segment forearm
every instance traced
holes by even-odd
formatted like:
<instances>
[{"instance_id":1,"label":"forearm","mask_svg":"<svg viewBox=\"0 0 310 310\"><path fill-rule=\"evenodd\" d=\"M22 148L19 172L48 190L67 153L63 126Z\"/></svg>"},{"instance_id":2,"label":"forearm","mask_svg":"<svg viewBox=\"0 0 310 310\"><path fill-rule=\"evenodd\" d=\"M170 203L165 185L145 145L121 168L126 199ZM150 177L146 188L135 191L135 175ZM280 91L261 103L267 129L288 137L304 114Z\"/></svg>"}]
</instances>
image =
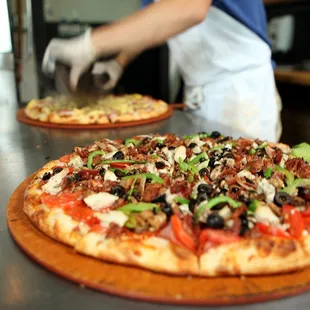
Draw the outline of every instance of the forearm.
<instances>
[{"instance_id":1,"label":"forearm","mask_svg":"<svg viewBox=\"0 0 310 310\"><path fill-rule=\"evenodd\" d=\"M127 49L128 50L121 51L118 56L117 56L115 60L124 68L128 66L141 52L141 50L137 50L135 49L131 50Z\"/></svg>"},{"instance_id":2,"label":"forearm","mask_svg":"<svg viewBox=\"0 0 310 310\"><path fill-rule=\"evenodd\" d=\"M132 15L110 25L100 27L94 30L92 34L92 42L97 54L102 55L117 53L127 50L141 51L161 44L167 41L171 37L180 33L202 21L206 14L212 0L162 0L153 4L144 9L139 11Z\"/></svg>"}]
</instances>

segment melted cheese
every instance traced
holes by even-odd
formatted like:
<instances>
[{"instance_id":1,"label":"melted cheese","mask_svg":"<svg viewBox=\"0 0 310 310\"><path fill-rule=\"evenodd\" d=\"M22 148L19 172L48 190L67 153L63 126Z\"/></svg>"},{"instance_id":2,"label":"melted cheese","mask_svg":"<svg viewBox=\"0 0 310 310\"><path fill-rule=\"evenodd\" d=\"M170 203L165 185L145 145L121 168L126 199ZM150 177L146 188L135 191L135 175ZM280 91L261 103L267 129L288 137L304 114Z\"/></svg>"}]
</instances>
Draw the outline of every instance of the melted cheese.
<instances>
[{"instance_id":1,"label":"melted cheese","mask_svg":"<svg viewBox=\"0 0 310 310\"><path fill-rule=\"evenodd\" d=\"M184 215L188 214L192 214L190 210L189 209L189 205L185 204L183 204L179 206L179 208Z\"/></svg>"},{"instance_id":2,"label":"melted cheese","mask_svg":"<svg viewBox=\"0 0 310 310\"><path fill-rule=\"evenodd\" d=\"M256 208L254 215L258 222L266 223L276 225L274 224L279 224L280 222L279 218L274 214L268 206L260 205Z\"/></svg>"},{"instance_id":3,"label":"melted cheese","mask_svg":"<svg viewBox=\"0 0 310 310\"><path fill-rule=\"evenodd\" d=\"M105 160L112 159L113 155L118 151L114 151L110 152L104 155L103 157Z\"/></svg>"},{"instance_id":4,"label":"melted cheese","mask_svg":"<svg viewBox=\"0 0 310 310\"><path fill-rule=\"evenodd\" d=\"M166 157L166 158L170 165L174 165L174 159L173 154L174 156L174 151L172 150L168 150L167 146L166 148L165 146L162 150L162 152Z\"/></svg>"},{"instance_id":5,"label":"melted cheese","mask_svg":"<svg viewBox=\"0 0 310 310\"><path fill-rule=\"evenodd\" d=\"M70 161L69 160L68 166L69 166L80 169L81 168L84 166L84 163L80 156L76 154L75 156L71 156Z\"/></svg>"},{"instance_id":6,"label":"melted cheese","mask_svg":"<svg viewBox=\"0 0 310 310\"><path fill-rule=\"evenodd\" d=\"M184 161L186 158L186 147L184 146L179 146L179 147L175 149L174 160L177 162L179 162L179 160Z\"/></svg>"},{"instance_id":7,"label":"melted cheese","mask_svg":"<svg viewBox=\"0 0 310 310\"><path fill-rule=\"evenodd\" d=\"M96 217L100 220L100 224L104 227L108 227L111 223L114 223L121 227L123 227L126 222L127 222L128 218L123 212L115 210L105 213L95 212L94 215Z\"/></svg>"},{"instance_id":8,"label":"melted cheese","mask_svg":"<svg viewBox=\"0 0 310 310\"><path fill-rule=\"evenodd\" d=\"M69 170L67 168L65 169L64 169L57 174L51 177L48 182L44 185L42 187L43 191L52 195L55 195L61 191L61 184L65 176L68 174Z\"/></svg>"},{"instance_id":9,"label":"melted cheese","mask_svg":"<svg viewBox=\"0 0 310 310\"><path fill-rule=\"evenodd\" d=\"M275 190L274 186L269 183L266 179L262 179L259 183L257 189L257 193L260 194L264 194L266 197L266 201L269 202L273 202L273 201L275 194Z\"/></svg>"},{"instance_id":10,"label":"melted cheese","mask_svg":"<svg viewBox=\"0 0 310 310\"><path fill-rule=\"evenodd\" d=\"M201 152L201 148L199 146L195 146L193 149L193 153L196 154L200 154Z\"/></svg>"},{"instance_id":11,"label":"melted cheese","mask_svg":"<svg viewBox=\"0 0 310 310\"><path fill-rule=\"evenodd\" d=\"M94 194L87 196L89 197L84 198L84 201L91 209L96 211L107 207L110 207L119 197L116 196L105 192L101 192L99 193Z\"/></svg>"},{"instance_id":12,"label":"melted cheese","mask_svg":"<svg viewBox=\"0 0 310 310\"><path fill-rule=\"evenodd\" d=\"M232 214L232 213L229 207L227 206L225 206L225 207L221 209L221 210L217 213L225 219L223 220L227 220L231 218Z\"/></svg>"},{"instance_id":13,"label":"melted cheese","mask_svg":"<svg viewBox=\"0 0 310 310\"><path fill-rule=\"evenodd\" d=\"M285 164L289 157L288 155L284 154L283 155L281 161L279 164L282 168L285 168Z\"/></svg>"},{"instance_id":14,"label":"melted cheese","mask_svg":"<svg viewBox=\"0 0 310 310\"><path fill-rule=\"evenodd\" d=\"M166 189L168 190L165 192L166 197L166 201L170 204L172 204L173 200L177 195L175 194L171 194L170 189Z\"/></svg>"},{"instance_id":15,"label":"melted cheese","mask_svg":"<svg viewBox=\"0 0 310 310\"><path fill-rule=\"evenodd\" d=\"M199 136L195 136L194 138L189 141L189 144L194 143L198 145L199 147L205 144L205 142L200 140Z\"/></svg>"},{"instance_id":16,"label":"melted cheese","mask_svg":"<svg viewBox=\"0 0 310 310\"><path fill-rule=\"evenodd\" d=\"M104 175L104 181L117 181L117 177L113 171L107 170Z\"/></svg>"},{"instance_id":17,"label":"melted cheese","mask_svg":"<svg viewBox=\"0 0 310 310\"><path fill-rule=\"evenodd\" d=\"M152 174L158 175L158 172L154 163L147 163L146 166L147 172L154 173Z\"/></svg>"}]
</instances>

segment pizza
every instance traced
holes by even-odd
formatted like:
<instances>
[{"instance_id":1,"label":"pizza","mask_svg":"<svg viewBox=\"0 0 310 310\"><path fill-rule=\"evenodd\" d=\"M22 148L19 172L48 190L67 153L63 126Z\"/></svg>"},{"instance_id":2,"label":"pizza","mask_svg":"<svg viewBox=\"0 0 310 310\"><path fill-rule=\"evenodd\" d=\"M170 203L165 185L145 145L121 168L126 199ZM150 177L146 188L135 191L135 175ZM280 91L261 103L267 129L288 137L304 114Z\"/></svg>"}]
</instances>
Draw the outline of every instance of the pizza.
<instances>
[{"instance_id":1,"label":"pizza","mask_svg":"<svg viewBox=\"0 0 310 310\"><path fill-rule=\"evenodd\" d=\"M255 275L280 273L302 269L310 265L310 144L303 143L291 148L285 144L241 138L233 139L215 131L209 134L203 132L190 136L179 137L173 134L158 135L140 135L124 140L103 139L85 147L75 147L73 152L48 163L38 171L26 190L24 201L24 211L35 226L50 237L72 247L78 252L109 262L142 267L153 271L179 275L219 276L226 275Z\"/></svg>"},{"instance_id":2,"label":"pizza","mask_svg":"<svg viewBox=\"0 0 310 310\"><path fill-rule=\"evenodd\" d=\"M164 101L154 99L149 96L145 96L138 94L130 94L121 96L113 95L109 95L95 99L94 97L86 98L84 95L82 98L62 96L54 97L48 97L41 99L30 101L25 108L25 113L29 118L43 122L62 124L106 124L150 119L165 114L168 110L168 105Z\"/></svg>"}]
</instances>

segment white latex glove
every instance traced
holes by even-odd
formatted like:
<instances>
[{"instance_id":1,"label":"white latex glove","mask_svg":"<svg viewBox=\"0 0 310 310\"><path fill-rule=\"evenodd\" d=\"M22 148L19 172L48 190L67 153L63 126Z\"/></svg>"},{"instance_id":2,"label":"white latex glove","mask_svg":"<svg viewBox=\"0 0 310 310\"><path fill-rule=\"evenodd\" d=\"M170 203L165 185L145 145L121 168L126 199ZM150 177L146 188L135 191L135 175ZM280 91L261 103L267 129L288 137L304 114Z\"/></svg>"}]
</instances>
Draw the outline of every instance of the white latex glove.
<instances>
[{"instance_id":1,"label":"white latex glove","mask_svg":"<svg viewBox=\"0 0 310 310\"><path fill-rule=\"evenodd\" d=\"M96 53L91 41L91 29L88 29L85 33L81 35L71 39L52 39L47 48L45 52L42 65L42 69L44 73L50 76L54 75L55 71L55 66L57 61L71 67L70 78L70 85L72 89L76 88L80 75L86 71L89 67L96 59Z\"/></svg>"},{"instance_id":2,"label":"white latex glove","mask_svg":"<svg viewBox=\"0 0 310 310\"><path fill-rule=\"evenodd\" d=\"M109 81L105 83L100 87L105 90L109 90L114 88L121 77L123 73L123 69L121 65L115 60L109 60L111 61L100 62L96 62L94 65L92 70L92 74L96 75L100 75L106 72L109 76Z\"/></svg>"}]
</instances>

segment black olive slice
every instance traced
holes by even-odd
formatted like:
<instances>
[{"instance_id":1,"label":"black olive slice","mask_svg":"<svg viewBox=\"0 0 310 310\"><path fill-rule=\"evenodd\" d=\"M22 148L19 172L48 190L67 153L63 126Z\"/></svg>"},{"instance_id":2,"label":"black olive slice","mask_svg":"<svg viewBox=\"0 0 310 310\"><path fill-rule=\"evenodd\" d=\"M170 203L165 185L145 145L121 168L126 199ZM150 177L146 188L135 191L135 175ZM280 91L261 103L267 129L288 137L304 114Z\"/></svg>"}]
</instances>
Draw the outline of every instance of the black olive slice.
<instances>
[{"instance_id":1,"label":"black olive slice","mask_svg":"<svg viewBox=\"0 0 310 310\"><path fill-rule=\"evenodd\" d=\"M281 207L281 206L286 204L290 204L292 200L291 199L291 198L287 193L283 192L277 192L274 198L274 200L275 204Z\"/></svg>"},{"instance_id":2,"label":"black olive slice","mask_svg":"<svg viewBox=\"0 0 310 310\"><path fill-rule=\"evenodd\" d=\"M125 157L123 152L122 151L118 151L113 155L112 159L117 160L123 160Z\"/></svg>"},{"instance_id":3,"label":"black olive slice","mask_svg":"<svg viewBox=\"0 0 310 310\"><path fill-rule=\"evenodd\" d=\"M216 229L220 229L224 228L224 224L225 224L224 220L222 216L216 213L211 213L207 218L206 222L206 226L210 228Z\"/></svg>"},{"instance_id":4,"label":"black olive slice","mask_svg":"<svg viewBox=\"0 0 310 310\"><path fill-rule=\"evenodd\" d=\"M50 179L51 175L51 173L49 172L45 172L42 178L45 182L47 180Z\"/></svg>"}]
</instances>

